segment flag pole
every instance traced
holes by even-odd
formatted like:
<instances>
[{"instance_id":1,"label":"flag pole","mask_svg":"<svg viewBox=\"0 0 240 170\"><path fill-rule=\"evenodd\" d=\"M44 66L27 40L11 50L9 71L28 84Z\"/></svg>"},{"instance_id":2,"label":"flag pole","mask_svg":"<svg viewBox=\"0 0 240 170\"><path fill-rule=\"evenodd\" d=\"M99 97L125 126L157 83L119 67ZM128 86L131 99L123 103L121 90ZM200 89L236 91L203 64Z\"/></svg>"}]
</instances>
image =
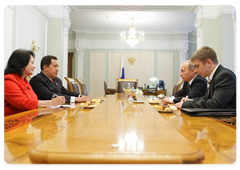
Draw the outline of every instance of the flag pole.
<instances>
[{"instance_id":1,"label":"flag pole","mask_svg":"<svg viewBox=\"0 0 240 170\"><path fill-rule=\"evenodd\" d=\"M121 52L121 64L120 75L120 79L125 79L125 76L124 65L123 52Z\"/></svg>"}]
</instances>

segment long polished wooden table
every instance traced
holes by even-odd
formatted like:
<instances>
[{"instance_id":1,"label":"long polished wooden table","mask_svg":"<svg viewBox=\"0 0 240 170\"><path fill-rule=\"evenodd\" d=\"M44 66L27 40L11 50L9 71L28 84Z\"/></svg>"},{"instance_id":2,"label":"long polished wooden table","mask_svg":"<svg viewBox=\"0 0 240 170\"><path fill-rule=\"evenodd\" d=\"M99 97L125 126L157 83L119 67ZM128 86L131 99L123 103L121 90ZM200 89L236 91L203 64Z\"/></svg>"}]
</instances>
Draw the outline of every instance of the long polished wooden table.
<instances>
[{"instance_id":1,"label":"long polished wooden table","mask_svg":"<svg viewBox=\"0 0 240 170\"><path fill-rule=\"evenodd\" d=\"M236 160L236 128L211 117L192 117L182 114L180 110L170 113L159 113L147 102L136 104L126 101L126 95L122 93L113 95L101 96L107 99L94 109L82 109L79 104L75 104L75 108L45 108L37 109L5 117L4 155L6 163L19 164L46 163L85 163L89 164L96 163L135 163L139 164L148 163L180 163L231 164ZM144 96L145 101L149 96Z\"/></svg>"}]
</instances>

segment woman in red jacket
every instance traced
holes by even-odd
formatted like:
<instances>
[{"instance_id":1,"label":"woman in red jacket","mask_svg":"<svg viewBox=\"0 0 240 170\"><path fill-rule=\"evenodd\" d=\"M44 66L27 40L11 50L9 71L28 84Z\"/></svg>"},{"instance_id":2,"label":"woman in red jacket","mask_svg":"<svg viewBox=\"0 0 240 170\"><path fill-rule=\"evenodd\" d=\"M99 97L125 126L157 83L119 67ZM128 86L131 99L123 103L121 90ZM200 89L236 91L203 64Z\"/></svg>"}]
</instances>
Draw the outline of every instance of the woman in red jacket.
<instances>
[{"instance_id":1,"label":"woman in red jacket","mask_svg":"<svg viewBox=\"0 0 240 170\"><path fill-rule=\"evenodd\" d=\"M57 96L57 97L51 100L38 100L37 96L28 82L26 78L28 76L32 75L34 71L35 67L34 64L34 60L35 54L31 51L24 50L18 49L20 50L15 50L10 57L8 61L7 66L4 72L4 116L6 116L28 110L35 109L38 107L45 107L59 105L64 103L65 101L65 97L61 96Z\"/></svg>"}]
</instances>

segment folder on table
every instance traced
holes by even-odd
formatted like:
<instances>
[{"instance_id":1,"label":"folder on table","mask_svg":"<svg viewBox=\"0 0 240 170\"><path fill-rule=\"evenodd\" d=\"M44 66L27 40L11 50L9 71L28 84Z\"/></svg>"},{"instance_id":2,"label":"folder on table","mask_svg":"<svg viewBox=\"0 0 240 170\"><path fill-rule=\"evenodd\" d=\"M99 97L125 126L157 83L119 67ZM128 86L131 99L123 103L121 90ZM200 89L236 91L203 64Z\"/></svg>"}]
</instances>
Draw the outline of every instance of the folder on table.
<instances>
[{"instance_id":1,"label":"folder on table","mask_svg":"<svg viewBox=\"0 0 240 170\"><path fill-rule=\"evenodd\" d=\"M190 116L202 117L201 116L205 117L209 116L207 117L222 116L236 116L236 109L231 109L215 108L183 108L181 109L182 113L189 115Z\"/></svg>"}]
</instances>

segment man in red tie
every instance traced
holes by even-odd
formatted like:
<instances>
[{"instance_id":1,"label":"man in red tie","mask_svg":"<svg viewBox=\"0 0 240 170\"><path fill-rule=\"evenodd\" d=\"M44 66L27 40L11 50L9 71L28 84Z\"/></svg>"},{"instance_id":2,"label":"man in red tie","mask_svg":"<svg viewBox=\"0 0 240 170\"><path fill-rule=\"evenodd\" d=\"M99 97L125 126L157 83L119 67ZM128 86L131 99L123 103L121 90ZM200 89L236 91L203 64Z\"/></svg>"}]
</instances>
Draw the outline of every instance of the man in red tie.
<instances>
[{"instance_id":1,"label":"man in red tie","mask_svg":"<svg viewBox=\"0 0 240 170\"><path fill-rule=\"evenodd\" d=\"M62 84L62 80L57 77L59 69L59 65L57 59L57 57L49 55L46 56L41 59L41 69L42 71L35 76L31 78L30 83L34 91L37 95L39 100L49 100L55 97L56 96L65 96L66 102L66 103L75 102L81 102L90 101L91 99L90 97L86 96L76 93L68 91Z\"/></svg>"}]
</instances>

